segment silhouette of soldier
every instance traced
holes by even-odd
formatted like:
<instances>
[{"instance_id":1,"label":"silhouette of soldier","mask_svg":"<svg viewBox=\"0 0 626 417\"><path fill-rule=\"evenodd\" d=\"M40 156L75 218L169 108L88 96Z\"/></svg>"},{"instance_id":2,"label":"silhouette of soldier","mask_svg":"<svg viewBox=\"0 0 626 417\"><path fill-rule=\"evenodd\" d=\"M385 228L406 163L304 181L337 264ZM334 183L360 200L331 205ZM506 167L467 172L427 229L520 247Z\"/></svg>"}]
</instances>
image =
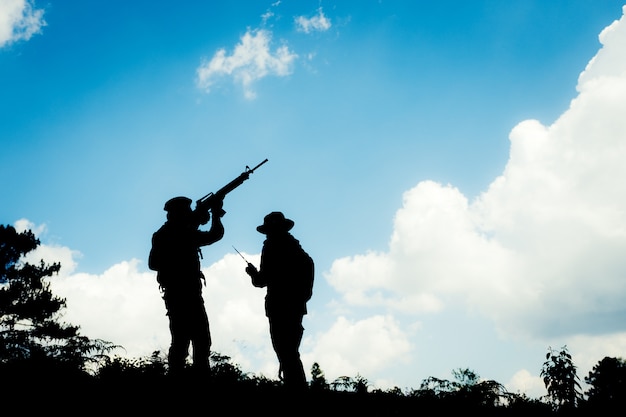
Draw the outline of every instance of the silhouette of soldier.
<instances>
[{"instance_id":1,"label":"silhouette of soldier","mask_svg":"<svg viewBox=\"0 0 626 417\"><path fill-rule=\"evenodd\" d=\"M191 344L193 348L193 357L192 369L202 376L207 376L210 370L209 359L211 340L208 320L202 295L202 284L204 277L200 268L201 247L218 241L224 236L224 228L220 218L225 214L220 205L212 210L213 215L210 230L206 231L199 230L199 226L208 223L211 217L210 212L198 213L191 210L192 200L186 197L175 197L165 203L164 209L167 213L167 221L153 234L151 251L149 257L149 268L155 270L167 311L171 336L171 343L168 355L169 371L171 375L179 375L184 368Z\"/></svg>"},{"instance_id":2,"label":"silhouette of soldier","mask_svg":"<svg viewBox=\"0 0 626 417\"><path fill-rule=\"evenodd\" d=\"M257 231L266 235L262 250L259 270L249 262L245 272L252 278L252 284L256 287L266 287L265 308L269 323L272 344L280 365L279 376L287 388L304 389L307 383L299 352L304 329L302 325L303 317L307 312L306 304L312 295L314 272L313 260L302 248L299 242L289 232L294 225L293 221L287 218L280 212L273 212L264 217L264 223L257 227Z\"/></svg>"}]
</instances>

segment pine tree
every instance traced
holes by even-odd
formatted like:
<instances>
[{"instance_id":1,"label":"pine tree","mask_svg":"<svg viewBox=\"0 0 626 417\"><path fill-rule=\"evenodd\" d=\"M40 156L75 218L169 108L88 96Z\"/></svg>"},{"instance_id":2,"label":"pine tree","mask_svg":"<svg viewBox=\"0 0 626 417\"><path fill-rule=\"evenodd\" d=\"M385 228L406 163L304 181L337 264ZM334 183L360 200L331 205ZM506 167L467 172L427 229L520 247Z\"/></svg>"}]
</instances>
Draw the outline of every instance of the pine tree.
<instances>
[{"instance_id":1,"label":"pine tree","mask_svg":"<svg viewBox=\"0 0 626 417\"><path fill-rule=\"evenodd\" d=\"M48 279L60 271L60 263L46 264L42 259L38 265L24 261L24 256L38 247L40 242L30 230L18 234L13 226L0 225L0 365L7 369L16 369L43 372L52 366L58 374L59 370L85 371L88 364L115 347L111 343L96 339L92 340L80 334L78 327L60 321L60 313L66 306L66 300L53 295Z\"/></svg>"}]
</instances>

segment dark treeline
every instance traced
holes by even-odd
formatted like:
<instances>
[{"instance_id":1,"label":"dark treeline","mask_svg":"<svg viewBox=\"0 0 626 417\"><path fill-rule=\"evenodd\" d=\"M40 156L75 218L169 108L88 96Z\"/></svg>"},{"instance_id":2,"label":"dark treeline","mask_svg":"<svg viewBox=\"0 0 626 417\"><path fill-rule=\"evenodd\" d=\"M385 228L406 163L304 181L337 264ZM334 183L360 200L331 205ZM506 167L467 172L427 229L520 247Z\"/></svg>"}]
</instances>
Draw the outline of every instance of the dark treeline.
<instances>
[{"instance_id":1,"label":"dark treeline","mask_svg":"<svg viewBox=\"0 0 626 417\"><path fill-rule=\"evenodd\" d=\"M281 381L245 372L228 357L212 351L210 376L200 379L189 366L176 377L169 375L166 357L158 351L146 358L127 358L112 354L120 347L106 341L91 339L80 334L79 327L61 322L65 301L53 295L47 280L59 271L60 264L32 264L23 262L23 256L36 248L40 243L30 231L19 233L13 227L0 225L0 389L3 409L31 413L40 412L70 415L140 412L144 415L155 413L214 412L221 415L239 415L256 414L341 416L346 415L381 416L477 414L485 416L518 416L597 415L624 408L626 404L626 362L621 358L603 357L584 379L590 388L583 393L575 366L566 346L559 349L549 349L540 369L548 394L540 398L530 398L524 394L508 392L498 381L482 379L471 369L452 370L453 380L428 377L416 388L395 388L384 390L375 388L361 375L340 377L328 382L321 367L317 362L311 368L306 390L294 391L286 388Z\"/></svg>"},{"instance_id":2,"label":"dark treeline","mask_svg":"<svg viewBox=\"0 0 626 417\"><path fill-rule=\"evenodd\" d=\"M0 368L4 406L24 404L29 411L58 411L70 415L88 410L96 410L102 413L129 412L155 413L218 409L223 411L219 414L244 415L251 413L274 413L280 415L326 415L399 416L412 415L429 416L439 415L526 416L594 416L617 409L622 409L625 404L625 384L626 364L621 359L604 358L585 379L593 387L584 395L576 388L576 399L572 404L566 399L567 389L541 398L530 398L522 394L507 392L502 385L494 381L480 380L475 373L467 369L453 371L455 380L443 380L431 377L423 381L419 388L402 390L398 387L386 390L372 389L364 376L341 377L329 383L317 363L311 369L308 389L302 393L287 390L280 381L244 372L226 356L213 352L211 356L211 376L206 380L198 380L191 369L174 379L168 375L165 357L157 351L152 356L144 358L101 357L97 369L90 371L80 370L59 359L4 361Z\"/></svg>"}]
</instances>

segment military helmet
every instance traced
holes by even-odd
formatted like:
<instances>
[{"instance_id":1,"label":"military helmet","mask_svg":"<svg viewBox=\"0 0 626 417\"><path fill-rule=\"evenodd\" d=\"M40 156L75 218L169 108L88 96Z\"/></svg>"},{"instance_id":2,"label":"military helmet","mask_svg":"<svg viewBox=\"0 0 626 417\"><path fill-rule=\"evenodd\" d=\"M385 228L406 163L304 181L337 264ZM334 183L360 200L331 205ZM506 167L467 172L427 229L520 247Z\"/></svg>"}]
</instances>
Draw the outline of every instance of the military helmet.
<instances>
[{"instance_id":1,"label":"military helmet","mask_svg":"<svg viewBox=\"0 0 626 417\"><path fill-rule=\"evenodd\" d=\"M182 196L178 196L180 197L175 197L167 201L164 206L164 210L168 212L173 212L190 211L191 207L192 199Z\"/></svg>"}]
</instances>

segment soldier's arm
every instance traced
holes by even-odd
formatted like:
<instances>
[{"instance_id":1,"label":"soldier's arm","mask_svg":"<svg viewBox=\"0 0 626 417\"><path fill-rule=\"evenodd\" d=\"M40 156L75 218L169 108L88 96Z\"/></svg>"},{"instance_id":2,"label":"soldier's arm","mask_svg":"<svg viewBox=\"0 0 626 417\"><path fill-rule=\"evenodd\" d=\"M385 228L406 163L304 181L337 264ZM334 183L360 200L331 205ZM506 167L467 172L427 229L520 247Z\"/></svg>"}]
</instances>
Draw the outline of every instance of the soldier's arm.
<instances>
[{"instance_id":1,"label":"soldier's arm","mask_svg":"<svg viewBox=\"0 0 626 417\"><path fill-rule=\"evenodd\" d=\"M222 239L224 235L224 228L223 224L221 220L221 216L213 215L212 218L211 227L209 231L199 231L197 234L197 242L196 242L198 246L204 246L209 245L218 241Z\"/></svg>"}]
</instances>

